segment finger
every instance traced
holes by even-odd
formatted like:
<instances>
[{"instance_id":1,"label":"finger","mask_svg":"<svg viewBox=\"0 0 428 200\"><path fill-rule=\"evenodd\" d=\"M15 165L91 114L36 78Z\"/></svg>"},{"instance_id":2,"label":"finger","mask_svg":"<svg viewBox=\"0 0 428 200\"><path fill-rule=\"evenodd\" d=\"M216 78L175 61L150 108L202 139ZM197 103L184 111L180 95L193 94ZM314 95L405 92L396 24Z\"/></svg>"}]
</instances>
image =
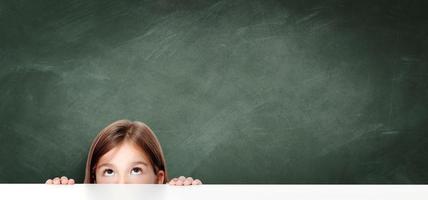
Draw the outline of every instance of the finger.
<instances>
[{"instance_id":1,"label":"finger","mask_svg":"<svg viewBox=\"0 0 428 200\"><path fill-rule=\"evenodd\" d=\"M68 183L68 178L64 176L62 176L60 180L61 184L63 185L67 185Z\"/></svg>"},{"instance_id":2,"label":"finger","mask_svg":"<svg viewBox=\"0 0 428 200\"><path fill-rule=\"evenodd\" d=\"M45 183L46 184L53 184L53 180L52 179L48 179Z\"/></svg>"},{"instance_id":3,"label":"finger","mask_svg":"<svg viewBox=\"0 0 428 200\"><path fill-rule=\"evenodd\" d=\"M178 179L184 182L186 178L184 176L180 176Z\"/></svg>"},{"instance_id":4,"label":"finger","mask_svg":"<svg viewBox=\"0 0 428 200\"><path fill-rule=\"evenodd\" d=\"M60 184L60 179L57 177L56 176L53 180L53 184Z\"/></svg>"},{"instance_id":5,"label":"finger","mask_svg":"<svg viewBox=\"0 0 428 200\"><path fill-rule=\"evenodd\" d=\"M168 183L171 185L175 185L177 180L179 179L175 178L173 179Z\"/></svg>"},{"instance_id":6,"label":"finger","mask_svg":"<svg viewBox=\"0 0 428 200\"><path fill-rule=\"evenodd\" d=\"M195 179L194 181L193 179L192 185L202 185L202 183L199 179Z\"/></svg>"},{"instance_id":7,"label":"finger","mask_svg":"<svg viewBox=\"0 0 428 200\"><path fill-rule=\"evenodd\" d=\"M176 186L182 186L184 181L181 180L177 180L175 183Z\"/></svg>"},{"instance_id":8,"label":"finger","mask_svg":"<svg viewBox=\"0 0 428 200\"><path fill-rule=\"evenodd\" d=\"M174 183L178 180L178 179L179 178L174 178L170 180L170 184L171 182Z\"/></svg>"},{"instance_id":9,"label":"finger","mask_svg":"<svg viewBox=\"0 0 428 200\"><path fill-rule=\"evenodd\" d=\"M68 184L71 185L75 184L75 180L73 179L69 179Z\"/></svg>"},{"instance_id":10,"label":"finger","mask_svg":"<svg viewBox=\"0 0 428 200\"><path fill-rule=\"evenodd\" d=\"M187 186L192 184L193 180L193 178L191 177L190 177L186 178L186 179L183 183L183 185Z\"/></svg>"}]
</instances>

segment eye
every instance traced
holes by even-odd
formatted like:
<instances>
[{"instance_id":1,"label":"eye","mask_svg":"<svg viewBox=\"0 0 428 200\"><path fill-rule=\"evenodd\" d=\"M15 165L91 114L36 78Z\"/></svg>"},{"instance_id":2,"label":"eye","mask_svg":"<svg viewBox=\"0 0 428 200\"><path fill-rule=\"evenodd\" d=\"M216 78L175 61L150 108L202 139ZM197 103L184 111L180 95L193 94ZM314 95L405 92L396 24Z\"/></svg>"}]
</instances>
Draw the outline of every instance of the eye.
<instances>
[{"instance_id":1,"label":"eye","mask_svg":"<svg viewBox=\"0 0 428 200\"><path fill-rule=\"evenodd\" d=\"M105 169L103 173L104 176L113 176L114 175L114 171L111 169Z\"/></svg>"},{"instance_id":2,"label":"eye","mask_svg":"<svg viewBox=\"0 0 428 200\"><path fill-rule=\"evenodd\" d=\"M138 167L136 167L131 170L131 175L137 175L142 174L142 169Z\"/></svg>"}]
</instances>

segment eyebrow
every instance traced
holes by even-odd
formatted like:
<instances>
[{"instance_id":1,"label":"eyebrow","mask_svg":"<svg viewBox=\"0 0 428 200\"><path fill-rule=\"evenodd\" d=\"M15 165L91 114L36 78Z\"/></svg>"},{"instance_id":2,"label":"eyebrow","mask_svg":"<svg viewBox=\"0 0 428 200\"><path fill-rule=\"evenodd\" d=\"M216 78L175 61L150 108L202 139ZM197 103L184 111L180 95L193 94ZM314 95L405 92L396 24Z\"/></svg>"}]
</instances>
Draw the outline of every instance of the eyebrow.
<instances>
[{"instance_id":1,"label":"eyebrow","mask_svg":"<svg viewBox=\"0 0 428 200\"><path fill-rule=\"evenodd\" d=\"M141 164L146 166L147 168L148 164L146 162L142 161L136 161L138 162L133 162L130 164L134 165Z\"/></svg>"},{"instance_id":2,"label":"eyebrow","mask_svg":"<svg viewBox=\"0 0 428 200\"><path fill-rule=\"evenodd\" d=\"M113 167L113 165L109 163L103 163L105 164L97 165L97 168L100 168L105 166L106 167Z\"/></svg>"},{"instance_id":3,"label":"eyebrow","mask_svg":"<svg viewBox=\"0 0 428 200\"><path fill-rule=\"evenodd\" d=\"M137 164L146 165L144 166L148 167L148 164L146 162L142 161L135 161L137 162L132 162L131 165L139 165ZM97 168L100 168L105 166L106 167L113 167L114 165L110 163L104 163L102 164L97 166Z\"/></svg>"}]
</instances>

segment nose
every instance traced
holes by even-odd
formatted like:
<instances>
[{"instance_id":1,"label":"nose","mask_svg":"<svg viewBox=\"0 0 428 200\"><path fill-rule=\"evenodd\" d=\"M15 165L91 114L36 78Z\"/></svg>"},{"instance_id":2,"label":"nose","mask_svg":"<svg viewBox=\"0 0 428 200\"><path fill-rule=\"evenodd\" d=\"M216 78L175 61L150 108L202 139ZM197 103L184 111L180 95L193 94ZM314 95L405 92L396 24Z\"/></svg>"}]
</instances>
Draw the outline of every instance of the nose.
<instances>
[{"instance_id":1,"label":"nose","mask_svg":"<svg viewBox=\"0 0 428 200\"><path fill-rule=\"evenodd\" d=\"M122 175L123 176L120 176L118 183L119 184L126 184L128 182L126 176Z\"/></svg>"}]
</instances>

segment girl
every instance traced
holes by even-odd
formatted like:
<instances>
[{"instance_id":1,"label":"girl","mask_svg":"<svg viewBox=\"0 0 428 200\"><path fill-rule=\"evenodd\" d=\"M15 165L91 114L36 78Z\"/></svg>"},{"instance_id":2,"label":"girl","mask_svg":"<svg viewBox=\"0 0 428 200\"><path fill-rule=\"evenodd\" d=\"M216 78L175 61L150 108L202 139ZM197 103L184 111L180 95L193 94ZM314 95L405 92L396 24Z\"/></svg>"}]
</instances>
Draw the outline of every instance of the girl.
<instances>
[{"instance_id":1,"label":"girl","mask_svg":"<svg viewBox=\"0 0 428 200\"><path fill-rule=\"evenodd\" d=\"M128 120L119 120L109 125L102 130L93 141L88 154L86 166L84 183L96 183L100 184L111 183L153 184L164 184L168 182L166 164L160 143L151 129L144 123L137 121L132 122ZM200 180L189 177L179 176L181 177L172 179L169 183L171 185L199 185L203 183ZM74 180L64 176L60 178L58 177L46 181L47 184L74 184Z\"/></svg>"}]
</instances>

